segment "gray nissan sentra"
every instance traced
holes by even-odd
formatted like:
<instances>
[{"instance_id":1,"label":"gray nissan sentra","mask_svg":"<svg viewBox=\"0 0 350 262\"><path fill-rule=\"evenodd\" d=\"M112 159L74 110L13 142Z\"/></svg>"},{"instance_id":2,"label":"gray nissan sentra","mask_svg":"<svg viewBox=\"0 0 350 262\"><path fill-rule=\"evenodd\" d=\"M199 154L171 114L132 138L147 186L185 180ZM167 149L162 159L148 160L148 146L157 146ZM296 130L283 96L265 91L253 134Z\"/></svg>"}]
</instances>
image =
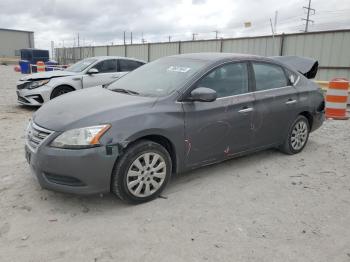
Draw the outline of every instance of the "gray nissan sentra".
<instances>
[{"instance_id":1,"label":"gray nissan sentra","mask_svg":"<svg viewBox=\"0 0 350 262\"><path fill-rule=\"evenodd\" d=\"M112 192L122 199L134 203L141 203L155 198L162 192L172 175L266 148L277 148L288 154L296 154L303 150L307 142L309 133L320 127L324 119L324 102L322 94L317 85L308 79L314 77L317 71L317 63L311 59L296 57L274 57L270 58L235 54L211 53L199 53L165 57L145 65L128 74L104 88L99 87L80 90L54 99L43 106L35 113L26 131L26 158L43 188L69 193L88 194Z\"/></svg>"}]
</instances>

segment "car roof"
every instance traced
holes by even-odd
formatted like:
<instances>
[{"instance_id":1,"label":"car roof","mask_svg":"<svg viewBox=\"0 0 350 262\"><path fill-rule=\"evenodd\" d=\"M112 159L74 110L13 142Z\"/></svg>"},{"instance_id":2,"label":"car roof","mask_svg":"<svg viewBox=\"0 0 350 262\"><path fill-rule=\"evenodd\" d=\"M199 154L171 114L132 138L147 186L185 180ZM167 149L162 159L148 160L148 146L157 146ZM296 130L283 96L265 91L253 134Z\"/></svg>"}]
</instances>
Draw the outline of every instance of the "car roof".
<instances>
[{"instance_id":1,"label":"car roof","mask_svg":"<svg viewBox=\"0 0 350 262\"><path fill-rule=\"evenodd\" d=\"M269 58L262 56L254 55L250 54L230 53L209 52L205 52L203 53L191 53L176 55L171 56L169 57L180 58L190 59L201 60L211 62L215 62L217 61L234 59L241 60L248 59L261 60L275 62L277 62Z\"/></svg>"},{"instance_id":2,"label":"car roof","mask_svg":"<svg viewBox=\"0 0 350 262\"><path fill-rule=\"evenodd\" d=\"M100 61L108 59L120 59L131 60L140 62L145 63L147 62L145 61L140 59L132 58L125 57L119 56L95 56L93 57L87 57L89 58L98 59L96 60Z\"/></svg>"}]
</instances>

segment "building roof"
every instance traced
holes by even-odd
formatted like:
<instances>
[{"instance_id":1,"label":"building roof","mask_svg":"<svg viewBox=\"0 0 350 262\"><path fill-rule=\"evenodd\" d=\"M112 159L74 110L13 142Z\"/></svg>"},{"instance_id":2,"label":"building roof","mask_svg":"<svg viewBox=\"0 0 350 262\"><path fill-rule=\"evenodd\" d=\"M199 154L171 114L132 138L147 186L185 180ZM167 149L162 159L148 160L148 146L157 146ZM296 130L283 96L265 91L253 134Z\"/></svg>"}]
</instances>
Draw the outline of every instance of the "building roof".
<instances>
[{"instance_id":1,"label":"building roof","mask_svg":"<svg viewBox=\"0 0 350 262\"><path fill-rule=\"evenodd\" d=\"M34 31L28 31L22 30L12 29L0 28L0 31L6 31L21 32L30 33L34 33Z\"/></svg>"}]
</instances>

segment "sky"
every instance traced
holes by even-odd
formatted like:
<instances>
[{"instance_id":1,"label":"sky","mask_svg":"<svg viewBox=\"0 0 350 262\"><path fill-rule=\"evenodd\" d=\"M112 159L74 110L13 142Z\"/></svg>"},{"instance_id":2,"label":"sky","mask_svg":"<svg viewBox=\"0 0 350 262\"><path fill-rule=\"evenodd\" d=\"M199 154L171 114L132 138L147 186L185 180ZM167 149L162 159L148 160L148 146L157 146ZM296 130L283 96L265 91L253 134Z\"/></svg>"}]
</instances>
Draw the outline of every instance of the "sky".
<instances>
[{"instance_id":1,"label":"sky","mask_svg":"<svg viewBox=\"0 0 350 262\"><path fill-rule=\"evenodd\" d=\"M85 45L123 44L123 32L126 31L126 42L130 44L130 32L133 32L133 43L141 43L142 39L146 42L160 42L171 41L190 40L195 32L195 39L206 39L215 38L217 30L219 38L263 35L271 33L270 19L274 22L275 15L277 10L277 20L276 33L300 32L305 29L305 21L301 20L306 17L306 10L302 7L308 5L308 0L164 0L31 0L0 0L0 28L7 28L34 31L35 41L35 47L49 49L51 41L54 41L55 47L78 46L78 33L80 46ZM315 22L309 25L309 31L314 31L334 29L350 29L350 0L312 0L311 6L316 12L309 17ZM251 22L251 27L245 28L244 22Z\"/></svg>"}]
</instances>

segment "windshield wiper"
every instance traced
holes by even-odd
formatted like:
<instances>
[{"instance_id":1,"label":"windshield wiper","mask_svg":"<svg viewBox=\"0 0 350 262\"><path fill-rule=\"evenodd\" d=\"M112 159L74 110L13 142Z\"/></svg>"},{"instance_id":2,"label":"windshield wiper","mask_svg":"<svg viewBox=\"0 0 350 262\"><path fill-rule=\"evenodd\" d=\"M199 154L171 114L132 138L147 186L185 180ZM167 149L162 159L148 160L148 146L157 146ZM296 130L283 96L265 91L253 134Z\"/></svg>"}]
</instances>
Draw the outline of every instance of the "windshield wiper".
<instances>
[{"instance_id":1,"label":"windshield wiper","mask_svg":"<svg viewBox=\"0 0 350 262\"><path fill-rule=\"evenodd\" d=\"M112 91L124 93L131 95L139 95L139 93L135 91L121 88L116 88L118 89L112 89Z\"/></svg>"}]
</instances>

